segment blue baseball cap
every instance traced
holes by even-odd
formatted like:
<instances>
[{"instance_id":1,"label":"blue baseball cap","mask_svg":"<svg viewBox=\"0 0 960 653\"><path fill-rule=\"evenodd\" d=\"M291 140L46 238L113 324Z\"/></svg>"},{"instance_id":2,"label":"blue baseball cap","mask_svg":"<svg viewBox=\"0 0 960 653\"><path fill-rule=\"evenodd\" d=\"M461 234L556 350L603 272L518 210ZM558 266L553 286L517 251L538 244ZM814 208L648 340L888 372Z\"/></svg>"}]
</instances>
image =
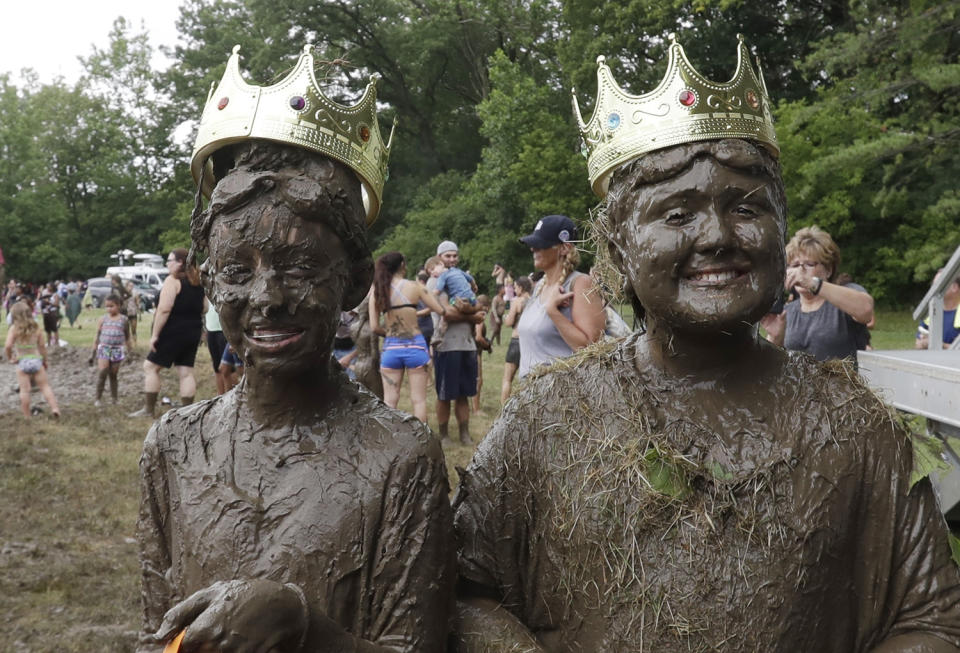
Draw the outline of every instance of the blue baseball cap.
<instances>
[{"instance_id":1,"label":"blue baseball cap","mask_svg":"<svg viewBox=\"0 0 960 653\"><path fill-rule=\"evenodd\" d=\"M576 240L577 234L576 226L570 218L563 215L548 215L539 220L532 233L519 239L524 244L533 249L545 249L563 243Z\"/></svg>"}]
</instances>

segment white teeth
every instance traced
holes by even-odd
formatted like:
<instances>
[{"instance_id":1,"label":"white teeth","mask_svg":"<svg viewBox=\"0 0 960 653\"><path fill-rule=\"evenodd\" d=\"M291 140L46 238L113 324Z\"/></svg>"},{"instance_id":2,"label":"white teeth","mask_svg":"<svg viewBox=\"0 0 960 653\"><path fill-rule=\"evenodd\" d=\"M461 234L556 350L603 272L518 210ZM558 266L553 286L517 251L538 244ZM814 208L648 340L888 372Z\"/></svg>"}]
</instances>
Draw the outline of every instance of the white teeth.
<instances>
[{"instance_id":1,"label":"white teeth","mask_svg":"<svg viewBox=\"0 0 960 653\"><path fill-rule=\"evenodd\" d=\"M696 274L691 277L692 280L697 281L711 283L716 283L733 280L739 275L736 271L726 271L724 272L716 272Z\"/></svg>"},{"instance_id":2,"label":"white teeth","mask_svg":"<svg viewBox=\"0 0 960 653\"><path fill-rule=\"evenodd\" d=\"M295 332L291 332L289 333L282 333L264 334L256 335L252 336L253 339L260 340L279 340L287 338L297 334Z\"/></svg>"}]
</instances>

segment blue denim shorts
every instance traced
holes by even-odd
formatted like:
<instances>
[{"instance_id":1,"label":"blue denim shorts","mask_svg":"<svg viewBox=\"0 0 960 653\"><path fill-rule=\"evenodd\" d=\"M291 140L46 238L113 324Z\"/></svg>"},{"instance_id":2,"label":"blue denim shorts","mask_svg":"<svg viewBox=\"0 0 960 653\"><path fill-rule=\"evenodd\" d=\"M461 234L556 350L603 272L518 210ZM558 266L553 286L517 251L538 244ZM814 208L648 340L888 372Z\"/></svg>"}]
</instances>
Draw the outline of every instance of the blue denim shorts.
<instances>
[{"instance_id":1,"label":"blue denim shorts","mask_svg":"<svg viewBox=\"0 0 960 653\"><path fill-rule=\"evenodd\" d=\"M422 334L410 338L386 337L380 363L382 368L391 369L412 369L422 367L428 364L430 360L426 342Z\"/></svg>"}]
</instances>

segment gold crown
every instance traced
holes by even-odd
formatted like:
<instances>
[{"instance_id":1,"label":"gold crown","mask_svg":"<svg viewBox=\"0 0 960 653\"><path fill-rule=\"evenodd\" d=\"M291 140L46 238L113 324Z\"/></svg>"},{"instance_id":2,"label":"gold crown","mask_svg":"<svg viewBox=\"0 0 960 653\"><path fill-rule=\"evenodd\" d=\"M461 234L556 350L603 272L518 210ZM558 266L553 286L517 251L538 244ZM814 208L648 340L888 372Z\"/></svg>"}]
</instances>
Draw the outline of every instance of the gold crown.
<instances>
[{"instance_id":1,"label":"gold crown","mask_svg":"<svg viewBox=\"0 0 960 653\"><path fill-rule=\"evenodd\" d=\"M361 182L368 226L376 219L380 208L388 161L396 119L386 144L382 140L376 113L376 76L372 76L360 101L350 108L328 99L319 88L313 70L312 46L305 45L296 66L286 78L275 84L263 87L246 84L239 71L239 44L233 50L219 85L212 86L202 116L192 156L191 171L194 179L208 198L216 182L209 156L226 145L250 139L262 139L289 144L317 152L344 163L357 174Z\"/></svg>"},{"instance_id":2,"label":"gold crown","mask_svg":"<svg viewBox=\"0 0 960 653\"><path fill-rule=\"evenodd\" d=\"M625 93L615 81L603 55L597 58L598 93L593 114L585 124L573 89L573 107L583 141L583 151L588 160L588 174L594 192L602 198L606 194L611 173L619 166L649 152L674 145L710 139L739 138L755 140L767 147L775 157L780 155L770 111L768 94L758 62L758 72L749 64L749 54L742 35L738 35L738 62L735 76L726 83L711 82L695 71L674 35L670 33L669 57L665 77L653 91L639 96Z\"/></svg>"}]
</instances>

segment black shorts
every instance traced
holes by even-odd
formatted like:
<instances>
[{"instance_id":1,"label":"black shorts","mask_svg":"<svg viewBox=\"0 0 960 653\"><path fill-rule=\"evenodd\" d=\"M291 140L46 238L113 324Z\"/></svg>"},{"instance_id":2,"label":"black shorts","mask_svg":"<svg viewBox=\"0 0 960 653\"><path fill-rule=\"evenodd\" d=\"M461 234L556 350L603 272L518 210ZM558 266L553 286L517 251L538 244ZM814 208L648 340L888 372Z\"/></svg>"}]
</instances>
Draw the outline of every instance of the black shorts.
<instances>
[{"instance_id":1,"label":"black shorts","mask_svg":"<svg viewBox=\"0 0 960 653\"><path fill-rule=\"evenodd\" d=\"M514 337L509 342L505 358L505 362L519 366L520 360L520 347L518 338Z\"/></svg>"},{"instance_id":2,"label":"black shorts","mask_svg":"<svg viewBox=\"0 0 960 653\"><path fill-rule=\"evenodd\" d=\"M147 360L163 368L169 368L173 365L188 367L194 367L196 354L199 344L200 334L196 332L182 332L166 333L162 331L156 345L156 350L148 353Z\"/></svg>"},{"instance_id":3,"label":"black shorts","mask_svg":"<svg viewBox=\"0 0 960 653\"><path fill-rule=\"evenodd\" d=\"M225 336L222 331L217 331L209 332L208 330L206 340L208 349L210 353L212 365L215 373L219 372L220 363L227 346L227 342Z\"/></svg>"},{"instance_id":4,"label":"black shorts","mask_svg":"<svg viewBox=\"0 0 960 653\"><path fill-rule=\"evenodd\" d=\"M451 401L463 397L471 397L477 395L477 381L478 371L476 351L436 351L435 356L435 383L438 399L442 401Z\"/></svg>"}]
</instances>

